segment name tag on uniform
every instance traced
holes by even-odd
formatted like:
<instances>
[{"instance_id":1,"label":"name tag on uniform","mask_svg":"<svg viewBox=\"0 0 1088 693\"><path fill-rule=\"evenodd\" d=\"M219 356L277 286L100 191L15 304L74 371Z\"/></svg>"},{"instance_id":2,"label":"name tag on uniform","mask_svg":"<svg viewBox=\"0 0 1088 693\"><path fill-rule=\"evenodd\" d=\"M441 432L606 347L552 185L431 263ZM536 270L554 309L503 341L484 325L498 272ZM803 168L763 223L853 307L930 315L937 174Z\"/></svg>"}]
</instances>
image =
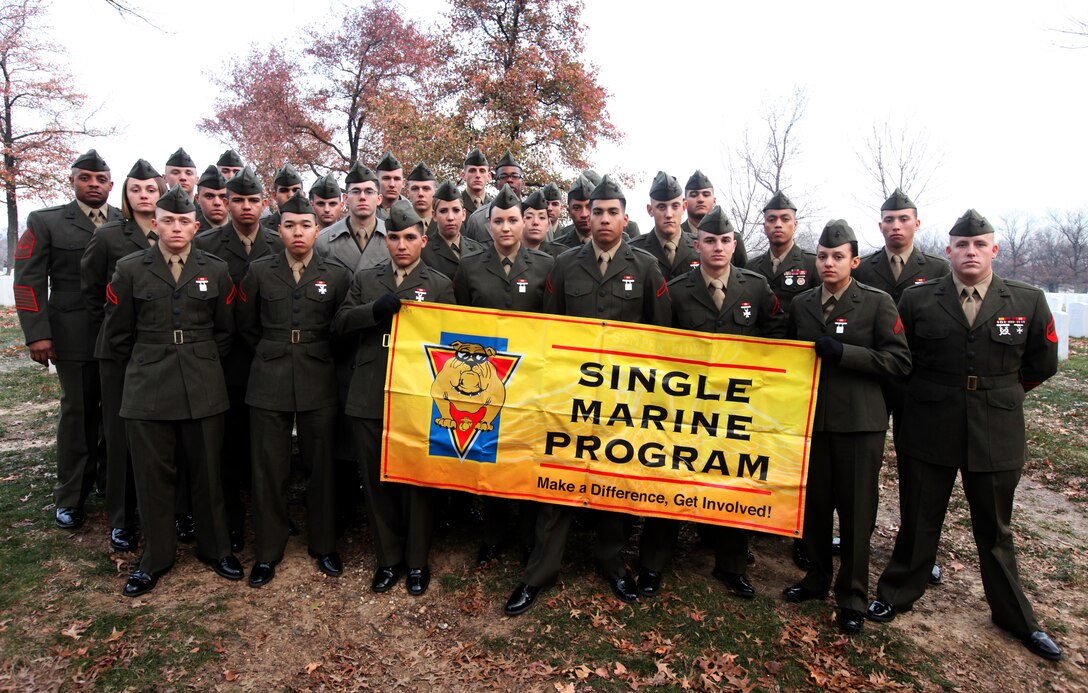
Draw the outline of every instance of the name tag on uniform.
<instances>
[{"instance_id":1,"label":"name tag on uniform","mask_svg":"<svg viewBox=\"0 0 1088 693\"><path fill-rule=\"evenodd\" d=\"M315 286L319 294L323 295L327 293L327 282L319 280L315 282Z\"/></svg>"},{"instance_id":2,"label":"name tag on uniform","mask_svg":"<svg viewBox=\"0 0 1088 693\"><path fill-rule=\"evenodd\" d=\"M624 275L622 278L623 285L625 291L632 291L634 286L634 277L631 275Z\"/></svg>"},{"instance_id":3,"label":"name tag on uniform","mask_svg":"<svg viewBox=\"0 0 1088 693\"><path fill-rule=\"evenodd\" d=\"M426 299L427 291L423 288L416 288L414 295L415 301L420 302L424 302Z\"/></svg>"},{"instance_id":4,"label":"name tag on uniform","mask_svg":"<svg viewBox=\"0 0 1088 693\"><path fill-rule=\"evenodd\" d=\"M518 293L526 293L527 291L528 283L527 279L522 278L515 281L518 288Z\"/></svg>"},{"instance_id":5,"label":"name tag on uniform","mask_svg":"<svg viewBox=\"0 0 1088 693\"><path fill-rule=\"evenodd\" d=\"M750 318L752 314L751 304L748 302L742 302L740 305L742 313L745 318Z\"/></svg>"},{"instance_id":6,"label":"name tag on uniform","mask_svg":"<svg viewBox=\"0 0 1088 693\"><path fill-rule=\"evenodd\" d=\"M195 280L198 285L200 291L205 292L209 289L207 289L209 281L208 278L200 277Z\"/></svg>"},{"instance_id":7,"label":"name tag on uniform","mask_svg":"<svg viewBox=\"0 0 1088 693\"><path fill-rule=\"evenodd\" d=\"M842 334L844 333L848 323L846 319L842 318L837 318L834 323L836 334Z\"/></svg>"}]
</instances>

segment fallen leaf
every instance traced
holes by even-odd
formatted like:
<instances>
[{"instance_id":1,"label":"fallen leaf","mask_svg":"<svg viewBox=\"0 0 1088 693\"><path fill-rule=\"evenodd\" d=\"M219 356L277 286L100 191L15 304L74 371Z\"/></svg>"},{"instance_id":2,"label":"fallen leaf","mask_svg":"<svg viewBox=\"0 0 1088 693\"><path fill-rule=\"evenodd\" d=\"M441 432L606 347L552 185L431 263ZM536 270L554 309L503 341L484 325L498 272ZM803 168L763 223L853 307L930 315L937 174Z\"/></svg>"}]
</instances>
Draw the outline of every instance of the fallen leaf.
<instances>
[{"instance_id":1,"label":"fallen leaf","mask_svg":"<svg viewBox=\"0 0 1088 693\"><path fill-rule=\"evenodd\" d=\"M82 632L86 629L86 625L79 622L73 622L68 628L60 631L62 635L75 639L80 639Z\"/></svg>"},{"instance_id":2,"label":"fallen leaf","mask_svg":"<svg viewBox=\"0 0 1088 693\"><path fill-rule=\"evenodd\" d=\"M237 680L238 676L234 671L230 670L224 670L224 676L225 680L231 682Z\"/></svg>"},{"instance_id":3,"label":"fallen leaf","mask_svg":"<svg viewBox=\"0 0 1088 693\"><path fill-rule=\"evenodd\" d=\"M616 662L613 671L614 674L618 676L628 673L627 669L621 662Z\"/></svg>"},{"instance_id":4,"label":"fallen leaf","mask_svg":"<svg viewBox=\"0 0 1088 693\"><path fill-rule=\"evenodd\" d=\"M321 666L321 662L315 662L310 662L306 667L306 674L310 675L317 669Z\"/></svg>"},{"instance_id":5,"label":"fallen leaf","mask_svg":"<svg viewBox=\"0 0 1088 693\"><path fill-rule=\"evenodd\" d=\"M118 631L115 626L111 631L110 635L105 638L103 642L112 642L120 639L126 631L122 630Z\"/></svg>"}]
</instances>

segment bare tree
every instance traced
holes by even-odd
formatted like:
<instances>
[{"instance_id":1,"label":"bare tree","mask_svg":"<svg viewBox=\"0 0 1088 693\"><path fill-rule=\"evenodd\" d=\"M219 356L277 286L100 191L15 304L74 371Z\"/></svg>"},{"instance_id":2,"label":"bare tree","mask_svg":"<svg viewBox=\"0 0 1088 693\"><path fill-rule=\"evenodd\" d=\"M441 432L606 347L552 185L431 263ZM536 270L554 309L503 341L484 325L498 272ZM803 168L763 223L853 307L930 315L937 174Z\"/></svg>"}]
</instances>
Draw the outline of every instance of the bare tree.
<instances>
[{"instance_id":1,"label":"bare tree","mask_svg":"<svg viewBox=\"0 0 1088 693\"><path fill-rule=\"evenodd\" d=\"M1066 241L1055 227L1049 225L1038 229L1035 233L1031 248L1030 281L1048 291L1054 292L1059 290L1066 282L1068 278L1068 269L1063 261L1062 255L1066 250Z\"/></svg>"},{"instance_id":2,"label":"bare tree","mask_svg":"<svg viewBox=\"0 0 1088 693\"><path fill-rule=\"evenodd\" d=\"M897 188L904 190L916 204L923 198L939 169L944 156L933 146L926 132L886 122L873 124L871 132L865 138L857 155L873 185L872 189L882 202ZM868 198L860 202L868 209L873 201Z\"/></svg>"},{"instance_id":3,"label":"bare tree","mask_svg":"<svg viewBox=\"0 0 1088 693\"><path fill-rule=\"evenodd\" d=\"M1060 255L1062 265L1068 270L1064 278L1066 283L1076 289L1082 289L1086 283L1085 277L1088 270L1088 213L1083 208L1066 212L1062 214L1055 211L1049 213L1048 218L1052 227L1063 242L1063 251Z\"/></svg>"},{"instance_id":4,"label":"bare tree","mask_svg":"<svg viewBox=\"0 0 1088 693\"><path fill-rule=\"evenodd\" d=\"M1032 248L1037 223L1034 217L1015 213L1001 217L997 232L997 241L1001 251L994 262L994 269L1004 278L1032 281L1030 264Z\"/></svg>"}]
</instances>

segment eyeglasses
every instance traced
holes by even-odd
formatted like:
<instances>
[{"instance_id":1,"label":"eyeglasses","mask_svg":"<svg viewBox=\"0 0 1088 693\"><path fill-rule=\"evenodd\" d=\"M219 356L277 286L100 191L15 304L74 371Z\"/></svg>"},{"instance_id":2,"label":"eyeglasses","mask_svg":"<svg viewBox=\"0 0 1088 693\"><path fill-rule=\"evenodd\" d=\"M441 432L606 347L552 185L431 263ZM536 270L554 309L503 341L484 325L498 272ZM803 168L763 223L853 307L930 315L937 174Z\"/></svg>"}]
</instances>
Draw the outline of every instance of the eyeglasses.
<instances>
[{"instance_id":1,"label":"eyeglasses","mask_svg":"<svg viewBox=\"0 0 1088 693\"><path fill-rule=\"evenodd\" d=\"M378 196L378 191L371 189L360 189L356 188L354 189L348 190L347 195L352 197L356 197L364 195L371 196Z\"/></svg>"},{"instance_id":2,"label":"eyeglasses","mask_svg":"<svg viewBox=\"0 0 1088 693\"><path fill-rule=\"evenodd\" d=\"M523 180L524 176L520 174L516 173L504 173L497 176L496 180L500 181L505 180Z\"/></svg>"}]
</instances>

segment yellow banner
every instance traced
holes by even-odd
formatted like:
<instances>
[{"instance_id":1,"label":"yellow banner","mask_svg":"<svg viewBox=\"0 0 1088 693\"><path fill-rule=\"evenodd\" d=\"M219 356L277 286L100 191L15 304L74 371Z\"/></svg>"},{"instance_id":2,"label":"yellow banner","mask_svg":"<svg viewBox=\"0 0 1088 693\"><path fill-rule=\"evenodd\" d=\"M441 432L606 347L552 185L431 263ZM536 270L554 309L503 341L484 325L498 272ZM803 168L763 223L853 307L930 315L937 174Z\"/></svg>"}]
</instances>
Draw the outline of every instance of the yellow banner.
<instances>
[{"instance_id":1,"label":"yellow banner","mask_svg":"<svg viewBox=\"0 0 1088 693\"><path fill-rule=\"evenodd\" d=\"M820 367L810 343L750 338L542 314L516 313L429 303L405 303L393 322L387 374L382 479L497 496L732 526L791 536L801 536L810 437Z\"/></svg>"}]
</instances>

